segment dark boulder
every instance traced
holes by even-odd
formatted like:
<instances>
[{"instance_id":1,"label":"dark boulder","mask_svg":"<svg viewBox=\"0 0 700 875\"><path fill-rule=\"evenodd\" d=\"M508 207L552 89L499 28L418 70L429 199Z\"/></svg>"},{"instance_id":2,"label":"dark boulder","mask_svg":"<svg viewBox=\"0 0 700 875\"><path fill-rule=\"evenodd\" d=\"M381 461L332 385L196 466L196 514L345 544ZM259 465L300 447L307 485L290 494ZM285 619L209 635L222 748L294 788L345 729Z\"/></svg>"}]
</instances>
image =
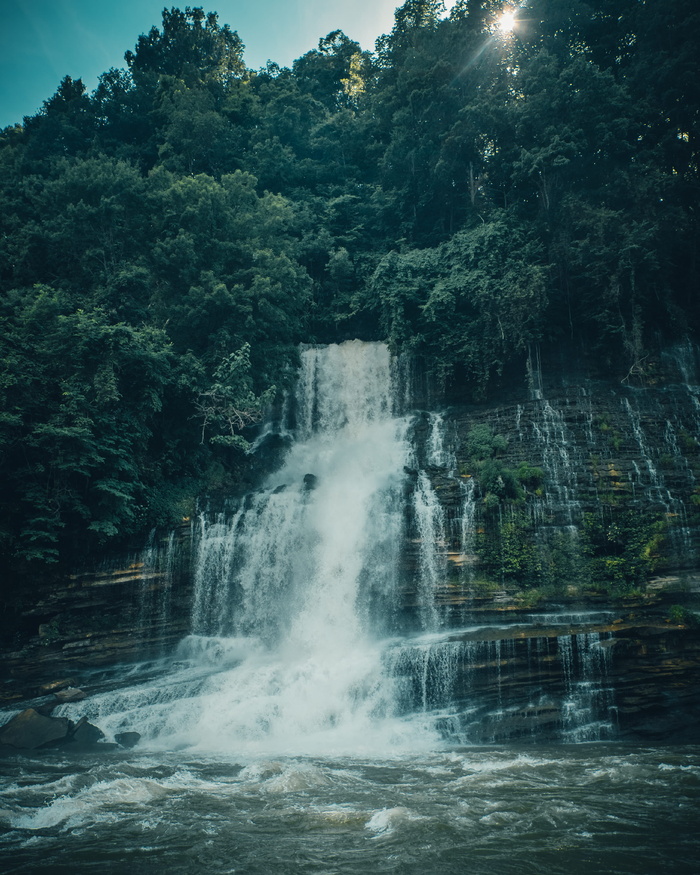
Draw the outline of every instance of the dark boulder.
<instances>
[{"instance_id":1,"label":"dark boulder","mask_svg":"<svg viewBox=\"0 0 700 875\"><path fill-rule=\"evenodd\" d=\"M47 717L51 715L54 709L58 706L59 703L54 694L34 699L28 703L30 707L37 711L40 714Z\"/></svg>"},{"instance_id":2,"label":"dark boulder","mask_svg":"<svg viewBox=\"0 0 700 875\"><path fill-rule=\"evenodd\" d=\"M135 731L127 731L115 734L115 741L123 747L129 749L135 747L141 739L141 734Z\"/></svg>"},{"instance_id":3,"label":"dark boulder","mask_svg":"<svg viewBox=\"0 0 700 875\"><path fill-rule=\"evenodd\" d=\"M70 743L72 747L76 746L83 747L91 747L105 738L104 733L96 726L88 722L87 717L82 717L75 726L75 728L71 734Z\"/></svg>"},{"instance_id":4,"label":"dark boulder","mask_svg":"<svg viewBox=\"0 0 700 875\"><path fill-rule=\"evenodd\" d=\"M0 745L6 745L21 749L34 749L59 744L67 740L73 727L72 722L66 718L44 716L33 708L29 708L14 717L0 729Z\"/></svg>"}]
</instances>

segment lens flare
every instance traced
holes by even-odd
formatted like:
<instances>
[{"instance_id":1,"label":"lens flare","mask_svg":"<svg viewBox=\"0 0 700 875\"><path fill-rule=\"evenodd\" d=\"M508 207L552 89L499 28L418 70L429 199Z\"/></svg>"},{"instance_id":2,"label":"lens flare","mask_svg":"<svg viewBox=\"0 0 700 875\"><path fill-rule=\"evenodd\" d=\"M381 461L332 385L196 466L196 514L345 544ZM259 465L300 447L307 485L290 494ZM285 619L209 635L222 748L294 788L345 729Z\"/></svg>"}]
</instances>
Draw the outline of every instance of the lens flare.
<instances>
[{"instance_id":1,"label":"lens flare","mask_svg":"<svg viewBox=\"0 0 700 875\"><path fill-rule=\"evenodd\" d=\"M498 20L498 28L503 33L508 33L512 32L516 24L516 15L514 10L505 10Z\"/></svg>"}]
</instances>

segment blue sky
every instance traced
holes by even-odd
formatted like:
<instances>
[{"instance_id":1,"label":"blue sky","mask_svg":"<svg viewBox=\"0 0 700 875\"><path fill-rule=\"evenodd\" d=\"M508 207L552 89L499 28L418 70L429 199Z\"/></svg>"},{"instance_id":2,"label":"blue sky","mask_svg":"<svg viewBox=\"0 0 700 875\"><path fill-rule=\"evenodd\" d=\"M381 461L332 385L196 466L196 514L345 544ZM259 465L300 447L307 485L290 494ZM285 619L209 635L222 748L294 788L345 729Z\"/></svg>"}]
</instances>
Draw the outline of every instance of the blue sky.
<instances>
[{"instance_id":1,"label":"blue sky","mask_svg":"<svg viewBox=\"0 0 700 875\"><path fill-rule=\"evenodd\" d=\"M64 75L82 79L90 91L95 87L99 75L112 67L125 67L124 52L133 48L139 35L160 24L163 7L203 6L206 11L218 11L219 22L237 30L246 47L245 58L247 65L254 69L264 66L268 59L285 66L317 45L318 39L339 28L367 49L373 49L376 37L391 30L394 10L402 0L223 0L207 3L202 0L96 0L0 0L0 128L21 121L24 115L33 115L55 91Z\"/></svg>"}]
</instances>

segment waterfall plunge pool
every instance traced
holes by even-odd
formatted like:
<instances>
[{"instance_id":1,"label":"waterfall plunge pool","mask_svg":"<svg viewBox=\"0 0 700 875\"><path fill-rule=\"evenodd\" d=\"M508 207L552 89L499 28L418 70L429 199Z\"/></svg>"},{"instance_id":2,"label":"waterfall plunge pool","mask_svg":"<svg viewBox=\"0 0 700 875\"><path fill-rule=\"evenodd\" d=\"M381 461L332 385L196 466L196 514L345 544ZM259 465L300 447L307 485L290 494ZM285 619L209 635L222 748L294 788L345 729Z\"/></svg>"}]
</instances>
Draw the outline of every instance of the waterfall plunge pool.
<instances>
[{"instance_id":1,"label":"waterfall plunge pool","mask_svg":"<svg viewBox=\"0 0 700 875\"><path fill-rule=\"evenodd\" d=\"M491 875L531 873L539 875L697 873L697 829L700 794L700 761L698 747L646 748L604 743L553 746L460 748L391 757L227 757L149 750L68 757L55 753L0 760L5 788L0 795L0 855L4 872L224 873L304 875L311 873L377 873Z\"/></svg>"}]
</instances>

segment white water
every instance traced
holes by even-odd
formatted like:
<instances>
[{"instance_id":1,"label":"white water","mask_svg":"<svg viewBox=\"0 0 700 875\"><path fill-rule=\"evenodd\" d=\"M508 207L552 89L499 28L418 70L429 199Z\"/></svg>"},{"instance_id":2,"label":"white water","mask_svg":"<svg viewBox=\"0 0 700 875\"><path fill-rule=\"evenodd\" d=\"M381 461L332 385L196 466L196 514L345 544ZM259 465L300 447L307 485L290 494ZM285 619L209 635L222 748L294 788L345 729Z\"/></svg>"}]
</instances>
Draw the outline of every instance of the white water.
<instances>
[{"instance_id":1,"label":"white water","mask_svg":"<svg viewBox=\"0 0 700 875\"><path fill-rule=\"evenodd\" d=\"M420 471L413 497L413 507L419 539L418 611L423 627L430 630L437 628L440 624L440 618L435 601L436 592L445 575L446 557L445 522L443 509L426 473Z\"/></svg>"},{"instance_id":2,"label":"white water","mask_svg":"<svg viewBox=\"0 0 700 875\"><path fill-rule=\"evenodd\" d=\"M234 513L200 521L192 636L181 645L178 666L165 680L92 699L88 715L109 733L134 725L154 744L220 750L310 753L395 749L405 744L413 750L438 739L419 722L398 719L395 681L384 669L382 641L395 597L404 523L404 469L409 458L408 419L396 415L390 356L385 346L354 341L338 346L305 350L297 395L297 438L282 468ZM431 598L439 570L432 549L441 525L437 503L425 482L415 494L424 541L423 583L418 585L425 624L436 624Z\"/></svg>"},{"instance_id":3,"label":"white water","mask_svg":"<svg viewBox=\"0 0 700 875\"><path fill-rule=\"evenodd\" d=\"M551 493L550 502L553 498L556 507L560 512L568 530L572 533L581 516L580 505L576 498L576 467L572 458L573 447L562 411L554 407L547 399L537 409L537 417L533 417L532 425L538 444L542 449L543 467L547 474Z\"/></svg>"},{"instance_id":4,"label":"white water","mask_svg":"<svg viewBox=\"0 0 700 875\"><path fill-rule=\"evenodd\" d=\"M457 464L454 450L449 446L445 432L446 424L442 413L429 413L430 430L426 448L426 460L428 465L446 469L448 473L453 474Z\"/></svg>"},{"instance_id":5,"label":"white water","mask_svg":"<svg viewBox=\"0 0 700 875\"><path fill-rule=\"evenodd\" d=\"M301 875L312 873L435 875L637 875L661 872L696 875L698 868L697 816L700 799L700 767L697 747L636 748L596 744L527 748L478 748L389 759L263 758L248 763L234 758L131 751L122 756L88 756L73 761L49 756L0 761L0 852L6 872L37 873L94 872L184 875L199 872Z\"/></svg>"}]
</instances>

